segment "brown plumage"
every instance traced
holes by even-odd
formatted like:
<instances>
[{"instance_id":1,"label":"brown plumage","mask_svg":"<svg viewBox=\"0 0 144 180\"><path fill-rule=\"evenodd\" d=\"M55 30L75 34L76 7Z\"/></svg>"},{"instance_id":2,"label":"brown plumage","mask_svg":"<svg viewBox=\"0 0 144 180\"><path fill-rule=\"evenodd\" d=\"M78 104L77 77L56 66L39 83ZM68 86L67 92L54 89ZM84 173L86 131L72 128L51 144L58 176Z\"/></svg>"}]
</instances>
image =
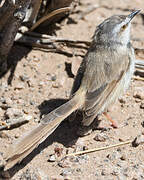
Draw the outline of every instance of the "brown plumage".
<instances>
[{"instance_id":1,"label":"brown plumage","mask_svg":"<svg viewBox=\"0 0 144 180\"><path fill-rule=\"evenodd\" d=\"M74 111L78 109L82 109L84 113L84 117L82 122L83 126L89 126L93 121L97 115L103 112L107 109L109 105L115 102L120 95L122 95L127 88L130 82L132 75L134 71L134 62L135 58L133 49L130 43L130 20L140 11L133 11L130 15L126 16L113 16L107 19L101 24L97 28L95 34L94 34L92 43L86 55L83 60L76 77L73 85L71 98L68 102L54 110L43 118L40 124L36 126L33 130L26 134L15 143L11 146L10 146L5 155L6 163L5 169L9 168L15 164L19 162L25 157L55 130L62 121L67 117Z\"/></svg>"}]
</instances>

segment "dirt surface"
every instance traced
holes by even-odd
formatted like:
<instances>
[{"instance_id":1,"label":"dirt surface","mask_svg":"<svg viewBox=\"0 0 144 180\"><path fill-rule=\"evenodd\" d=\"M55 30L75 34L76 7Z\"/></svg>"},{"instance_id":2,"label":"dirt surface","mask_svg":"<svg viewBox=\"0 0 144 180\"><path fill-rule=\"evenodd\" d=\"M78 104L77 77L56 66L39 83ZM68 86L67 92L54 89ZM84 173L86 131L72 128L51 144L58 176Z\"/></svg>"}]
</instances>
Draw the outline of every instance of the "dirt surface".
<instances>
[{"instance_id":1,"label":"dirt surface","mask_svg":"<svg viewBox=\"0 0 144 180\"><path fill-rule=\"evenodd\" d=\"M100 126L106 128L103 130L94 130L89 136L81 137L77 137L78 121L82 118L75 113L60 125L53 134L49 137L36 149L27 157L23 161L21 164L14 167L9 171L11 175L11 180L24 180L28 179L35 180L43 180L54 179L59 180L63 179L82 180L144 180L144 161L143 144L133 148L132 145L128 145L74 157L64 158L66 154L86 149L106 146L118 143L122 141L131 140L144 132L144 81L139 81L132 79L131 84L126 94L122 96L116 104L109 109L109 115L119 124L117 129L111 128L110 123L106 120L104 116L98 117L101 121ZM68 57L64 55L36 50L32 50L22 46L15 46L11 54L11 61L15 60L15 67L2 78L0 80L0 112L1 120L7 122L17 118L28 118L30 122L18 128L10 130L5 130L0 132L0 159L2 159L4 153L8 146L24 133L33 128L40 121L40 117L66 101L69 97L74 78L68 76L65 63L72 63L72 71L74 76L82 59L80 56L75 56L77 52L76 48L69 49L74 55L73 57ZM77 40L90 40L95 30L96 26L106 18L115 14L129 14L131 9L141 9L143 14L144 1L130 0L117 0L119 1L105 0L101 1L95 0L83 0L75 13L70 16L70 18L66 20L61 24L60 29L55 32L57 36ZM144 39L144 15L139 15L132 21L132 38ZM80 19L81 13L86 11L90 7L95 5L99 6L94 11L84 16L84 18ZM132 41L134 47L144 49L144 41ZM137 56L137 59L144 59L144 55L141 51ZM72 122L68 123L68 119L76 119ZM78 51L82 53L86 52L81 49ZM11 85L7 84L11 81ZM60 151L60 156L58 152Z\"/></svg>"}]
</instances>

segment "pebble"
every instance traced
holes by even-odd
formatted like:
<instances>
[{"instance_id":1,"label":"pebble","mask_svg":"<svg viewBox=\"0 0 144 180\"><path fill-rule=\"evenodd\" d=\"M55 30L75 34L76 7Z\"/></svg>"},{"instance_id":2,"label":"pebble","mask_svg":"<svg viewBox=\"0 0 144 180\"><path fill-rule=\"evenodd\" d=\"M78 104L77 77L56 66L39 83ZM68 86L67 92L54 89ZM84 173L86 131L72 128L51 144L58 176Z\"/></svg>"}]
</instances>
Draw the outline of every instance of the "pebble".
<instances>
[{"instance_id":1,"label":"pebble","mask_svg":"<svg viewBox=\"0 0 144 180\"><path fill-rule=\"evenodd\" d=\"M32 100L30 100L29 104L30 102L30 105L35 105L35 102Z\"/></svg>"},{"instance_id":2,"label":"pebble","mask_svg":"<svg viewBox=\"0 0 144 180\"><path fill-rule=\"evenodd\" d=\"M2 168L4 166L5 162L2 155L4 154L1 152L0 153L0 168Z\"/></svg>"},{"instance_id":3,"label":"pebble","mask_svg":"<svg viewBox=\"0 0 144 180\"><path fill-rule=\"evenodd\" d=\"M60 86L60 84L56 82L55 81L52 85L53 88L59 88Z\"/></svg>"},{"instance_id":4,"label":"pebble","mask_svg":"<svg viewBox=\"0 0 144 180\"><path fill-rule=\"evenodd\" d=\"M25 81L29 80L29 78L25 73L24 75L20 75L19 77L21 81L25 82Z\"/></svg>"},{"instance_id":5,"label":"pebble","mask_svg":"<svg viewBox=\"0 0 144 180\"><path fill-rule=\"evenodd\" d=\"M144 102L141 102L140 107L142 109L144 109Z\"/></svg>"},{"instance_id":6,"label":"pebble","mask_svg":"<svg viewBox=\"0 0 144 180\"><path fill-rule=\"evenodd\" d=\"M57 77L56 75L52 75L51 77L51 81L56 81Z\"/></svg>"},{"instance_id":7,"label":"pebble","mask_svg":"<svg viewBox=\"0 0 144 180\"><path fill-rule=\"evenodd\" d=\"M0 132L0 138L3 138L8 139L10 137L4 132Z\"/></svg>"},{"instance_id":8,"label":"pebble","mask_svg":"<svg viewBox=\"0 0 144 180\"><path fill-rule=\"evenodd\" d=\"M30 115L24 115L25 120L29 120L28 121L32 119L32 116Z\"/></svg>"},{"instance_id":9,"label":"pebble","mask_svg":"<svg viewBox=\"0 0 144 180\"><path fill-rule=\"evenodd\" d=\"M68 169L63 169L62 173L59 175L66 176L73 174L72 173L72 169L70 168L66 168Z\"/></svg>"},{"instance_id":10,"label":"pebble","mask_svg":"<svg viewBox=\"0 0 144 180\"><path fill-rule=\"evenodd\" d=\"M141 124L142 126L143 128L144 126L144 122L143 120Z\"/></svg>"},{"instance_id":11,"label":"pebble","mask_svg":"<svg viewBox=\"0 0 144 180\"><path fill-rule=\"evenodd\" d=\"M67 168L71 166L71 162L70 162L69 158L63 158L58 162L58 166L63 168Z\"/></svg>"},{"instance_id":12,"label":"pebble","mask_svg":"<svg viewBox=\"0 0 144 180\"><path fill-rule=\"evenodd\" d=\"M12 108L8 108L5 113L5 116L10 119L15 117L19 118L17 117L22 117L23 115L23 113L21 109Z\"/></svg>"},{"instance_id":13,"label":"pebble","mask_svg":"<svg viewBox=\"0 0 144 180\"><path fill-rule=\"evenodd\" d=\"M107 135L100 133L102 134L97 134L94 138L95 141L105 142L108 138L108 136L105 136Z\"/></svg>"},{"instance_id":14,"label":"pebble","mask_svg":"<svg viewBox=\"0 0 144 180\"><path fill-rule=\"evenodd\" d=\"M5 102L10 108L13 104L13 100L12 102L11 98L7 97L9 98L6 98L6 102Z\"/></svg>"},{"instance_id":15,"label":"pebble","mask_svg":"<svg viewBox=\"0 0 144 180\"><path fill-rule=\"evenodd\" d=\"M108 175L109 174L107 170L106 169L102 169L101 174L103 176Z\"/></svg>"},{"instance_id":16,"label":"pebble","mask_svg":"<svg viewBox=\"0 0 144 180\"><path fill-rule=\"evenodd\" d=\"M124 155L123 155L119 158L122 160L126 160L126 156Z\"/></svg>"},{"instance_id":17,"label":"pebble","mask_svg":"<svg viewBox=\"0 0 144 180\"><path fill-rule=\"evenodd\" d=\"M117 180L127 180L126 176L120 173L117 177Z\"/></svg>"},{"instance_id":18,"label":"pebble","mask_svg":"<svg viewBox=\"0 0 144 180\"><path fill-rule=\"evenodd\" d=\"M119 101L121 104L125 104L126 102L126 98L125 97L121 97L120 96Z\"/></svg>"},{"instance_id":19,"label":"pebble","mask_svg":"<svg viewBox=\"0 0 144 180\"><path fill-rule=\"evenodd\" d=\"M55 162L56 160L56 159L55 155L50 155L48 161L51 162Z\"/></svg>"},{"instance_id":20,"label":"pebble","mask_svg":"<svg viewBox=\"0 0 144 180\"><path fill-rule=\"evenodd\" d=\"M112 152L112 153L107 155L107 158L112 161L120 158L121 156L122 155L118 152Z\"/></svg>"},{"instance_id":21,"label":"pebble","mask_svg":"<svg viewBox=\"0 0 144 180\"><path fill-rule=\"evenodd\" d=\"M136 90L134 93L133 97L136 98L143 100L144 100L144 91L142 90Z\"/></svg>"},{"instance_id":22,"label":"pebble","mask_svg":"<svg viewBox=\"0 0 144 180\"><path fill-rule=\"evenodd\" d=\"M1 96L3 97L0 97L0 102L4 104L5 102L6 104L6 100L5 97Z\"/></svg>"},{"instance_id":23,"label":"pebble","mask_svg":"<svg viewBox=\"0 0 144 180\"><path fill-rule=\"evenodd\" d=\"M138 135L134 140L132 143L133 146L135 147L139 146L139 145L144 143L144 135L142 134L143 135Z\"/></svg>"},{"instance_id":24,"label":"pebble","mask_svg":"<svg viewBox=\"0 0 144 180\"><path fill-rule=\"evenodd\" d=\"M50 180L47 175L46 175L42 172L40 171L42 170L35 169L35 170L31 168L27 168L29 169L26 169L26 171L24 171L20 177L20 180Z\"/></svg>"}]
</instances>

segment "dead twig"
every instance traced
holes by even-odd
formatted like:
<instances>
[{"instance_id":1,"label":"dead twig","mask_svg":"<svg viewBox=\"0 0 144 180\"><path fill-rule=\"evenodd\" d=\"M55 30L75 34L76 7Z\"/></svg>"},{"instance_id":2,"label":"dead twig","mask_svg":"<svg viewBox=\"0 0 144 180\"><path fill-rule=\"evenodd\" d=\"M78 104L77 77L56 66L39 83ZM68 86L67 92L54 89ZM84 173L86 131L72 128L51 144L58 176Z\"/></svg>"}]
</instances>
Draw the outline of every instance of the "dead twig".
<instances>
[{"instance_id":1,"label":"dead twig","mask_svg":"<svg viewBox=\"0 0 144 180\"><path fill-rule=\"evenodd\" d=\"M97 148L90 149L88 150L80 151L75 153L67 154L66 157L69 156L73 156L85 154L98 151L110 149L116 147L122 146L128 144L130 144L134 141L131 140L130 140L116 144L108 146Z\"/></svg>"},{"instance_id":2,"label":"dead twig","mask_svg":"<svg viewBox=\"0 0 144 180\"><path fill-rule=\"evenodd\" d=\"M21 119L13 119L12 122L8 123L5 125L0 126L0 131L5 130L7 130L15 128L20 126L24 124L29 122L29 120Z\"/></svg>"},{"instance_id":3,"label":"dead twig","mask_svg":"<svg viewBox=\"0 0 144 180\"><path fill-rule=\"evenodd\" d=\"M133 76L134 81L135 80L144 81L144 78L137 76Z\"/></svg>"},{"instance_id":4,"label":"dead twig","mask_svg":"<svg viewBox=\"0 0 144 180\"><path fill-rule=\"evenodd\" d=\"M144 54L144 49L142 48L134 48L136 53L143 52Z\"/></svg>"},{"instance_id":5,"label":"dead twig","mask_svg":"<svg viewBox=\"0 0 144 180\"><path fill-rule=\"evenodd\" d=\"M54 16L63 12L67 12L70 11L70 7L66 7L58 9L57 9L53 11L45 16L44 16L37 21L30 29L30 31L32 31L37 28L40 24Z\"/></svg>"},{"instance_id":6,"label":"dead twig","mask_svg":"<svg viewBox=\"0 0 144 180\"><path fill-rule=\"evenodd\" d=\"M15 40L16 42L21 43L27 46L35 47L45 49L49 49L51 53L52 52L55 52L64 54L71 57L74 55L83 57L85 55L83 54L79 54L75 53L75 54L68 52L67 52L61 48L65 47L64 46L72 48L77 48L87 50L89 47L91 43L90 41L76 40L64 38L52 36L44 34L37 33L35 32L30 32L26 31L22 33L17 33ZM142 60L136 60L136 65L135 65L137 73L140 69L142 74L142 71L144 75L144 61ZM141 49L135 48L137 52L138 49L140 51L144 49Z\"/></svg>"},{"instance_id":7,"label":"dead twig","mask_svg":"<svg viewBox=\"0 0 144 180\"><path fill-rule=\"evenodd\" d=\"M50 40L48 41L50 42L58 42L73 43L80 44L84 44L88 46L90 46L91 42L90 41L80 40L76 40L65 38L57 37L44 34L40 34L40 33L26 31L25 33L24 31L24 35L32 36L33 37L37 37L37 41L38 40L42 39L41 38ZM16 38L15 41L17 40ZM21 36L22 38L22 35Z\"/></svg>"}]
</instances>

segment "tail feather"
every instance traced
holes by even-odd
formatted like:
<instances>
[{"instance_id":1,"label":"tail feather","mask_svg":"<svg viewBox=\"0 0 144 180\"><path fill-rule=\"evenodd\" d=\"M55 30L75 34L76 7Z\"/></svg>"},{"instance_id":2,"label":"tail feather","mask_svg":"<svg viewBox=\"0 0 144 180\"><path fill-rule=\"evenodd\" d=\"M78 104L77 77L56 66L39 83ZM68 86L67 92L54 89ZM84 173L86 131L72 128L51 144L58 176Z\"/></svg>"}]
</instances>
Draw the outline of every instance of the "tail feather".
<instances>
[{"instance_id":1,"label":"tail feather","mask_svg":"<svg viewBox=\"0 0 144 180\"><path fill-rule=\"evenodd\" d=\"M43 118L41 124L36 126L34 129L27 133L14 144L10 146L6 153L5 154L5 158L6 162L5 169L7 169L11 167L15 164L18 163L30 153L55 130L62 121L67 117L74 111L79 108L83 104L84 98L85 97L79 97L78 95L76 96L75 96L70 100L66 103L51 112Z\"/></svg>"}]
</instances>

